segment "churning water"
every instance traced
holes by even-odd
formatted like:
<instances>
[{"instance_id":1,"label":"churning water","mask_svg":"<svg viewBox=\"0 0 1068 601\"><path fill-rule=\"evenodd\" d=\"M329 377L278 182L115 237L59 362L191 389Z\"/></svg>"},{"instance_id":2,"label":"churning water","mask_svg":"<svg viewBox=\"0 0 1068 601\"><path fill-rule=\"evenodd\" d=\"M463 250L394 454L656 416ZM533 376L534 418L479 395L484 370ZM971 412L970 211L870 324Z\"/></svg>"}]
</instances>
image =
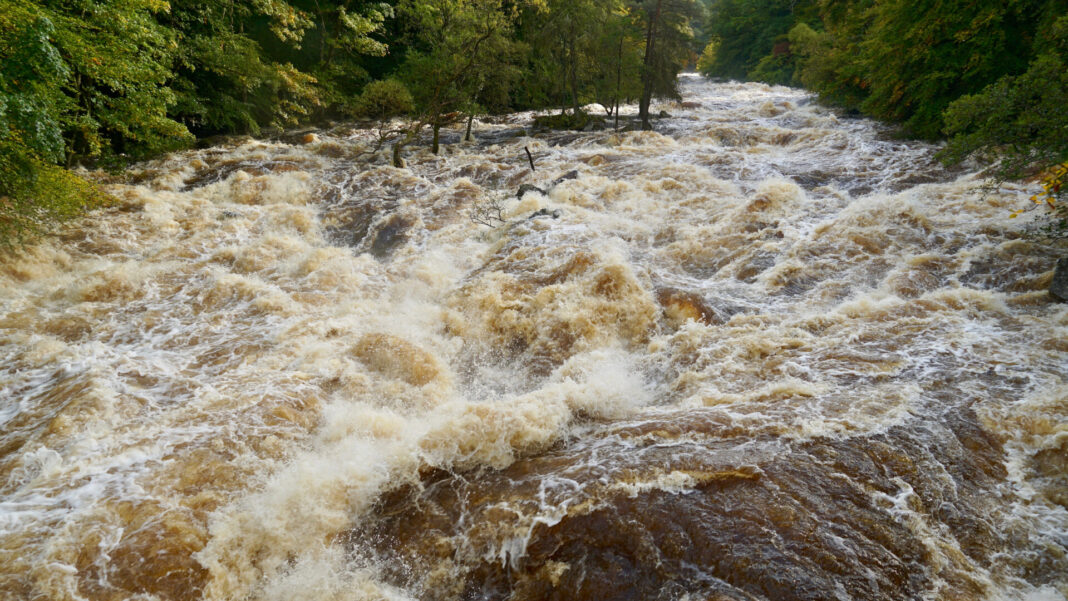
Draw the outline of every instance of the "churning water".
<instances>
[{"instance_id":1,"label":"churning water","mask_svg":"<svg viewBox=\"0 0 1068 601\"><path fill-rule=\"evenodd\" d=\"M529 114L480 125L476 142L447 145L439 157L413 148L405 170L365 151L374 132L337 128L302 146L256 141L178 154L140 167L109 187L119 203L0 265L0 594L5 599L346 601L379 599L938 600L1060 599L1068 590L1068 310L1045 293L1059 248L1024 235L1027 219L1008 219L1030 192L1024 186L986 192L978 176L939 168L931 146L897 141L872 122L838 117L801 91L750 84L714 84L687 76L683 104L670 104L657 132L524 133ZM497 203L505 223L477 224L471 212ZM551 189L514 198L523 182Z\"/></svg>"}]
</instances>

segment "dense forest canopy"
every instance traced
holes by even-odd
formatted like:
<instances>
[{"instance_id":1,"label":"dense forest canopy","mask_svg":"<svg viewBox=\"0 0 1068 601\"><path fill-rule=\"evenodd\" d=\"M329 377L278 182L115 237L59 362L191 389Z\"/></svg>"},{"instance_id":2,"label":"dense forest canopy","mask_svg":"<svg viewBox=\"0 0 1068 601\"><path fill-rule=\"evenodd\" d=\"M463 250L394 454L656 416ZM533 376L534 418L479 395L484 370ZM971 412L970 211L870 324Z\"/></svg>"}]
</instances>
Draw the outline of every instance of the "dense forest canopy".
<instances>
[{"instance_id":1,"label":"dense forest canopy","mask_svg":"<svg viewBox=\"0 0 1068 601\"><path fill-rule=\"evenodd\" d=\"M676 74L704 48L698 64L705 75L806 86L830 102L900 124L909 135L931 138L951 136L945 159L956 161L978 154L999 160L999 177L1021 178L1068 161L1068 134L1063 107L1068 97L1068 0L1016 0L1000 3L813 0L153 0L0 0L0 245L18 242L101 198L94 188L60 167L80 164L115 166L190 145L197 137L234 133L252 133L333 119L409 117L394 146L400 149L425 127L437 132L443 126L481 114L556 106L574 118L563 123L585 123L581 108L593 101L616 111L621 103L638 102L644 127L649 127L649 102L655 97L676 97ZM1045 199L1052 203L1062 190L1050 175Z\"/></svg>"},{"instance_id":2,"label":"dense forest canopy","mask_svg":"<svg viewBox=\"0 0 1068 601\"><path fill-rule=\"evenodd\" d=\"M1062 172L1068 153L1068 0L1013 0L1005 2L950 2L887 0L711 0L706 27L709 39L698 66L707 76L756 80L774 84L801 85L818 93L823 100L877 118L899 123L905 135L929 139L949 138L943 157L949 163L977 155L996 162L995 177L1004 181L1038 175L1046 185L1036 201L1049 204L1061 214L1057 227L1064 232L1067 186L1061 186Z\"/></svg>"},{"instance_id":3,"label":"dense forest canopy","mask_svg":"<svg viewBox=\"0 0 1068 601\"><path fill-rule=\"evenodd\" d=\"M675 77L696 54L692 25L702 12L693 0L85 0L0 0L0 242L8 244L33 234L94 200L92 188L57 166L83 164L108 167L188 146L199 136L259 132L329 119L409 117L412 123L399 136L398 149L425 126L436 130L460 117L530 108L565 107L577 114L581 107L597 100L608 107L640 99L646 127L649 98L677 95Z\"/></svg>"}]
</instances>

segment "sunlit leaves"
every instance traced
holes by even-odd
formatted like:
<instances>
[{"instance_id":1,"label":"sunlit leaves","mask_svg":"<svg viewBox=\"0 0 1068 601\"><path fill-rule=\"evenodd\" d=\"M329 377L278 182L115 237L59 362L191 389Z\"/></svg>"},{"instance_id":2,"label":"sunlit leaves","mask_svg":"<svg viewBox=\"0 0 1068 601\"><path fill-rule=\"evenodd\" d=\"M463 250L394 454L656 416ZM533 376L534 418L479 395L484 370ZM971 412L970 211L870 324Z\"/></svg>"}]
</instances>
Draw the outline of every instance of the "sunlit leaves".
<instances>
[{"instance_id":1,"label":"sunlit leaves","mask_svg":"<svg viewBox=\"0 0 1068 601\"><path fill-rule=\"evenodd\" d=\"M52 165L64 157L64 119L73 103L61 90L72 72L51 39L56 29L46 13L28 5L16 5L0 0L0 247L6 247L28 239L46 230L54 223L77 214L83 206L95 200L99 194L88 184L72 174Z\"/></svg>"}]
</instances>

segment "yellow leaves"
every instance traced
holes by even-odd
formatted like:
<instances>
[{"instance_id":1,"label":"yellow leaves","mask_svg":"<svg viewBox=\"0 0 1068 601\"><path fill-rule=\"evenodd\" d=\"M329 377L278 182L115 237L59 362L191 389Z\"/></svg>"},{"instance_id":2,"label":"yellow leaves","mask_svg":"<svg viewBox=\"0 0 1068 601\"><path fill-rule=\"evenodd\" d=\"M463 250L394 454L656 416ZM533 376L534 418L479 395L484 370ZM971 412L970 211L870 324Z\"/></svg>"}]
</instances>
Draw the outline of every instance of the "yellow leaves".
<instances>
[{"instance_id":1,"label":"yellow leaves","mask_svg":"<svg viewBox=\"0 0 1068 601\"><path fill-rule=\"evenodd\" d=\"M1056 197L1059 195L1065 182L1068 177L1068 162L1066 162L1047 169L1041 177L1043 191L1029 198L1035 203L1040 204L1045 203L1052 209L1055 205Z\"/></svg>"},{"instance_id":2,"label":"yellow leaves","mask_svg":"<svg viewBox=\"0 0 1068 601\"><path fill-rule=\"evenodd\" d=\"M1052 166L1040 174L1040 178L1042 191L1034 195L1029 198L1034 204L1039 205L1045 204L1051 209L1056 208L1056 204L1057 198L1061 193L1068 181L1068 161L1060 164ZM1009 218L1015 218L1024 212L1028 208L1024 208L1014 211Z\"/></svg>"}]
</instances>

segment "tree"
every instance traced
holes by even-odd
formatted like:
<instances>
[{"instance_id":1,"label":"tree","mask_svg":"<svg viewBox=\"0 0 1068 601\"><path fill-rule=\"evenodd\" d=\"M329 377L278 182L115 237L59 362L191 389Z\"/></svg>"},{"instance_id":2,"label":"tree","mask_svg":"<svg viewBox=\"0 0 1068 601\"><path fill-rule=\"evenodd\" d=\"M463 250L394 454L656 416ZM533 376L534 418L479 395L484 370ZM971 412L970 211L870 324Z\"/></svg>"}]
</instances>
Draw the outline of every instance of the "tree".
<instances>
[{"instance_id":1,"label":"tree","mask_svg":"<svg viewBox=\"0 0 1068 601\"><path fill-rule=\"evenodd\" d=\"M766 80L773 67L781 69L784 65L774 65L790 58L786 34L797 23L811 23L816 21L816 0L716 0L710 4L706 18L706 31L711 38L709 42L714 51L704 65L702 71L705 75L738 79L755 79ZM788 77L775 77L775 79L793 79L792 68L787 67L791 72ZM781 80L773 83L786 83Z\"/></svg>"},{"instance_id":2,"label":"tree","mask_svg":"<svg viewBox=\"0 0 1068 601\"><path fill-rule=\"evenodd\" d=\"M1034 200L1052 208L1057 216L1055 228L1063 236L1068 230L1068 180L1063 174L1058 177L1056 168L1068 163L1068 115L1065 111L1065 100L1068 96L1068 16L1062 16L1038 36L1038 51L1025 72L1015 76L1004 76L977 94L964 96L950 104L945 114L946 132L952 136L941 157L948 162L956 163L973 154L996 162L995 175L1001 181L1019 179L1046 171L1046 188Z\"/></svg>"},{"instance_id":3,"label":"tree","mask_svg":"<svg viewBox=\"0 0 1068 601\"><path fill-rule=\"evenodd\" d=\"M72 78L84 75L64 56L78 58L79 48L92 48L91 44L77 39L70 30L62 32L67 45L62 48L55 39L61 34L55 24L57 15L38 4L0 0L0 246L8 247L47 231L54 223L76 215L85 207L101 200L103 196L91 185L55 165L66 160L68 145L65 137L72 123L86 123L78 118L79 98L71 96ZM112 105L99 106L105 124L116 116ZM101 127L87 128L90 138L99 136ZM121 70L112 83L124 83ZM145 132L132 124L127 126L127 131ZM146 120L150 126L155 116L150 114ZM84 63L75 62L75 66L84 68Z\"/></svg>"},{"instance_id":4,"label":"tree","mask_svg":"<svg viewBox=\"0 0 1068 601\"><path fill-rule=\"evenodd\" d=\"M349 117L357 116L358 108L354 103L354 92L370 82L375 76L388 76L389 69L371 74L369 60L382 60L388 56L392 40L388 36L387 27L394 18L396 1L352 0L289 0L293 5L306 13L313 24L303 36L300 47L291 47L293 62L302 70L313 76L317 81L323 112Z\"/></svg>"},{"instance_id":5,"label":"tree","mask_svg":"<svg viewBox=\"0 0 1068 601\"><path fill-rule=\"evenodd\" d=\"M642 91L639 103L639 112L643 129L651 129L649 109L653 96L678 98L677 80L678 74L694 52L691 45L694 36L689 22L698 15L698 5L692 0L641 0L637 5L644 20L645 32L645 44L643 64L641 73Z\"/></svg>"},{"instance_id":6,"label":"tree","mask_svg":"<svg viewBox=\"0 0 1068 601\"><path fill-rule=\"evenodd\" d=\"M177 38L175 77L170 85L178 94L173 112L178 120L200 135L228 132L258 133L261 127L293 125L320 103L319 91L314 78L288 63L271 60L263 49L265 44L297 46L312 23L307 14L281 0L189 0L175 5L163 21L174 31Z\"/></svg>"},{"instance_id":7,"label":"tree","mask_svg":"<svg viewBox=\"0 0 1068 601\"><path fill-rule=\"evenodd\" d=\"M975 93L1002 76L1025 71L1040 2L1016 1L997 3L986 3L895 0L875 3L871 27L860 46L862 62L869 82L868 96L861 104L861 110L877 117L902 122L910 134L926 138L940 137L943 127L942 114L951 102L963 95Z\"/></svg>"},{"instance_id":8,"label":"tree","mask_svg":"<svg viewBox=\"0 0 1068 601\"><path fill-rule=\"evenodd\" d=\"M506 85L516 73L518 47L511 35L518 8L514 3L503 0L404 0L398 7L400 14L409 20L412 29L410 49L399 75L412 93L419 118L404 133L394 146L394 163L399 165L399 151L427 125L433 129L432 151L438 153L440 128L457 119L460 114L479 112L478 100L489 85Z\"/></svg>"}]
</instances>

